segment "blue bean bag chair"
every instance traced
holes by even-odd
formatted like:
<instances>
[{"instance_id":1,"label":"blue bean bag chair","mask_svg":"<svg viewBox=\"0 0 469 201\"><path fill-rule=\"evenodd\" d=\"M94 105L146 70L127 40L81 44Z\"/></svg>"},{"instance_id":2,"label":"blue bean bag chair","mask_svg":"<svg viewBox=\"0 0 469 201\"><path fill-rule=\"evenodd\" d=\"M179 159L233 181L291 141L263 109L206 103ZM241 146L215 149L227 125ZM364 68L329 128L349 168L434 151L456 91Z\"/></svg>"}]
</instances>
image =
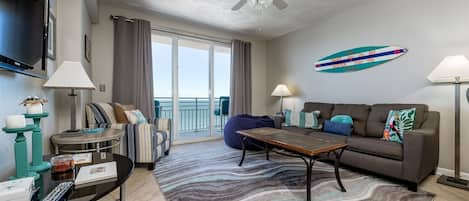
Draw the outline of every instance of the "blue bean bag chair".
<instances>
[{"instance_id":1,"label":"blue bean bag chair","mask_svg":"<svg viewBox=\"0 0 469 201\"><path fill-rule=\"evenodd\" d=\"M227 145L233 148L242 149L242 140L240 135L236 131L256 128L267 127L274 127L274 121L270 117L266 116L253 116L245 114L241 114L243 115L239 115L231 117L226 124L224 130L224 140ZM258 145L264 146L261 142L248 138L245 143L246 149L251 150L259 150L259 148L251 144L255 143Z\"/></svg>"}]
</instances>

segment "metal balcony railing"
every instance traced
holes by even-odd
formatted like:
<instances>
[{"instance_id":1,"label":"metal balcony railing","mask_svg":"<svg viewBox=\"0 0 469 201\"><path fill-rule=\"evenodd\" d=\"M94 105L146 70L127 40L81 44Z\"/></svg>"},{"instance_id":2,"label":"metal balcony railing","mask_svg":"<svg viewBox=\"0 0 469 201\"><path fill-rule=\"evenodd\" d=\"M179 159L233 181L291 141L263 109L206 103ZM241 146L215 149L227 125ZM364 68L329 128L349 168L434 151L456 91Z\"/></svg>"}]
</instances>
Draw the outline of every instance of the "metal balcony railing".
<instances>
[{"instance_id":1,"label":"metal balcony railing","mask_svg":"<svg viewBox=\"0 0 469 201\"><path fill-rule=\"evenodd\" d=\"M178 112L178 132L181 133L194 132L205 131L209 131L210 123L210 118L211 114L214 114L214 125L215 131L220 132L222 131L226 123L228 116L223 114L215 115L215 111L210 111L210 105L209 98L199 97L180 97L178 100L179 109ZM155 97L155 111L157 117L173 119L173 102L171 97ZM216 97L213 101L214 101L214 110L221 109L220 98Z\"/></svg>"}]
</instances>

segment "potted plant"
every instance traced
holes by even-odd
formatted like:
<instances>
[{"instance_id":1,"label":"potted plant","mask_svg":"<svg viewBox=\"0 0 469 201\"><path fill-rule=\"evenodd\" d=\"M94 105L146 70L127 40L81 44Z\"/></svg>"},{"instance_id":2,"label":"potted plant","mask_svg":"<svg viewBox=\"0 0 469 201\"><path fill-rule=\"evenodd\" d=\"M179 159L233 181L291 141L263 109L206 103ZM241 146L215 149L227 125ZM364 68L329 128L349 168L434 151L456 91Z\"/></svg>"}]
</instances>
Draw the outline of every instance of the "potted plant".
<instances>
[{"instance_id":1,"label":"potted plant","mask_svg":"<svg viewBox=\"0 0 469 201\"><path fill-rule=\"evenodd\" d=\"M26 107L26 113L29 114L39 114L43 113L43 105L48 102L47 99L37 97L37 96L32 97L30 96L29 96L21 102L22 105Z\"/></svg>"}]
</instances>

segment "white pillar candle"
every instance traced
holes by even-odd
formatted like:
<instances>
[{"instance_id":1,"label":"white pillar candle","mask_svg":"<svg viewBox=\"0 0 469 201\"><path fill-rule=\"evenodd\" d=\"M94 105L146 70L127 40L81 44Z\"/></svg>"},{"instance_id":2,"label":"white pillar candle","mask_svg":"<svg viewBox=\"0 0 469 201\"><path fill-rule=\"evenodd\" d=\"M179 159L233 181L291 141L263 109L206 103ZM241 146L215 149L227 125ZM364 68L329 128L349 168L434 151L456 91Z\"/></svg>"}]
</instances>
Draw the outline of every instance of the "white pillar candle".
<instances>
[{"instance_id":1,"label":"white pillar candle","mask_svg":"<svg viewBox=\"0 0 469 201\"><path fill-rule=\"evenodd\" d=\"M24 115L9 115L11 116L7 116L6 121L6 127L11 129L16 128L22 128L26 127L26 120Z\"/></svg>"},{"instance_id":2,"label":"white pillar candle","mask_svg":"<svg viewBox=\"0 0 469 201\"><path fill-rule=\"evenodd\" d=\"M29 114L39 114L43 113L43 107L41 103L36 103L38 104L27 104L26 107L26 111L27 109L26 113Z\"/></svg>"}]
</instances>

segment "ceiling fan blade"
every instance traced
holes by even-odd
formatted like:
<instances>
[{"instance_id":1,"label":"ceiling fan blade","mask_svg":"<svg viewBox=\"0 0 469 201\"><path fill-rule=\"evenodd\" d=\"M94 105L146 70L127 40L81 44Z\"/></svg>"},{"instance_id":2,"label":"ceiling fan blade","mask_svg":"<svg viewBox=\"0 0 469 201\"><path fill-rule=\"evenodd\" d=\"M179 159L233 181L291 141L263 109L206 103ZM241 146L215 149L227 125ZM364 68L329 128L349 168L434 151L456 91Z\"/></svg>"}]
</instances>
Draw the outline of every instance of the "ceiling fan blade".
<instances>
[{"instance_id":1,"label":"ceiling fan blade","mask_svg":"<svg viewBox=\"0 0 469 201\"><path fill-rule=\"evenodd\" d=\"M279 9L280 10L282 10L288 7L288 3L287 3L283 0L273 0L273 5Z\"/></svg>"},{"instance_id":2,"label":"ceiling fan blade","mask_svg":"<svg viewBox=\"0 0 469 201\"><path fill-rule=\"evenodd\" d=\"M247 0L240 0L232 9L232 11L236 11L243 7L247 2Z\"/></svg>"}]
</instances>

